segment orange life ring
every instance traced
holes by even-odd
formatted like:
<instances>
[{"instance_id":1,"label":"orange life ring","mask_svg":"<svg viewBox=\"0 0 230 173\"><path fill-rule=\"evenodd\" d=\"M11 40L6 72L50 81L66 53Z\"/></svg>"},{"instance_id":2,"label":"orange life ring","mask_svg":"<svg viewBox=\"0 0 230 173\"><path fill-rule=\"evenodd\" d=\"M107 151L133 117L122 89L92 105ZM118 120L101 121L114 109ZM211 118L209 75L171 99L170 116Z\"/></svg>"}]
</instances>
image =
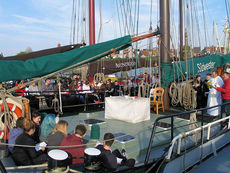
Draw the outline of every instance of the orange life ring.
<instances>
[{"instance_id":1,"label":"orange life ring","mask_svg":"<svg viewBox=\"0 0 230 173\"><path fill-rule=\"evenodd\" d=\"M14 113L17 117L18 118L22 116L22 110L16 105L17 104L7 103L9 110ZM1 131L0 129L0 139L5 139L5 131L4 127ZM4 112L4 105L2 104L0 104L1 110L1 112ZM8 141L9 132L8 130L6 133L6 138ZM2 120L2 119L0 120L1 122Z\"/></svg>"}]
</instances>

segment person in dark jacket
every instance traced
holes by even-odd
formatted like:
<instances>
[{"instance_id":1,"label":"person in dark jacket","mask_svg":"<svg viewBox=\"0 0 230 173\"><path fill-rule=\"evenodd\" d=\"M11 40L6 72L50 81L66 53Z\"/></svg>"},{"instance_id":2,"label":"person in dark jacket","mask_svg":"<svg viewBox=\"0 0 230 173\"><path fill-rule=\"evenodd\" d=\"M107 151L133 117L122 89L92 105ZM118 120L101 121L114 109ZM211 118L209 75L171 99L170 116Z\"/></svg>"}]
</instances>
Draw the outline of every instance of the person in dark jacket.
<instances>
[{"instance_id":1,"label":"person in dark jacket","mask_svg":"<svg viewBox=\"0 0 230 173\"><path fill-rule=\"evenodd\" d=\"M106 133L104 136L104 141L103 145L101 144L100 144L95 147L101 151L101 153L99 156L99 160L101 161L104 168L109 171L113 171L117 169L118 165L118 163L122 166L124 166L133 167L135 163L135 159L127 159L125 155L121 154L119 150L117 149L115 149L112 153L111 148L112 144L114 143L114 139L115 139L113 134L111 133Z\"/></svg>"},{"instance_id":2,"label":"person in dark jacket","mask_svg":"<svg viewBox=\"0 0 230 173\"><path fill-rule=\"evenodd\" d=\"M112 153L111 148L111 147L114 142L114 135L111 133L106 133L104 136L104 143L103 145L101 144L95 147L101 151L101 153L99 157L99 158L102 163L103 167L111 171L112 171L116 170L118 166L117 161L117 160L116 156Z\"/></svg>"},{"instance_id":3,"label":"person in dark jacket","mask_svg":"<svg viewBox=\"0 0 230 173\"><path fill-rule=\"evenodd\" d=\"M67 135L67 131L68 123L66 121L62 120L60 120L56 125L56 126L53 131L48 137L47 139L48 143L48 146L60 146L60 145L62 141ZM48 152L53 149L60 148L58 147L51 147L53 148L48 148Z\"/></svg>"},{"instance_id":4,"label":"person in dark jacket","mask_svg":"<svg viewBox=\"0 0 230 173\"><path fill-rule=\"evenodd\" d=\"M28 165L41 164L45 162L47 162L48 157L46 156L48 155L42 152L46 149L44 147L40 149L42 150L36 151L34 147L23 147L15 146L13 150L12 156L16 164L16 165L20 166L21 165ZM18 145L23 145L34 146L36 145L36 141L32 138L32 136L35 131L35 127L34 123L30 120L25 118L23 121L24 134L23 132L16 140L15 144Z\"/></svg>"},{"instance_id":5,"label":"person in dark jacket","mask_svg":"<svg viewBox=\"0 0 230 173\"><path fill-rule=\"evenodd\" d=\"M113 96L119 96L121 92L121 88L117 80L114 82L114 89Z\"/></svg>"},{"instance_id":6,"label":"person in dark jacket","mask_svg":"<svg viewBox=\"0 0 230 173\"><path fill-rule=\"evenodd\" d=\"M106 83L105 87L105 91L106 97L112 96L114 92L114 86L112 82L111 84L111 80L107 80Z\"/></svg>"},{"instance_id":7,"label":"person in dark jacket","mask_svg":"<svg viewBox=\"0 0 230 173\"><path fill-rule=\"evenodd\" d=\"M204 91L203 90L203 83L201 79L200 75L197 75L193 85L194 90L195 89L197 97L197 107L196 107L197 109L205 107Z\"/></svg>"},{"instance_id":8,"label":"person in dark jacket","mask_svg":"<svg viewBox=\"0 0 230 173\"><path fill-rule=\"evenodd\" d=\"M16 141L17 137L23 133L23 119L25 118L21 117L17 119L16 123L16 127L10 130L8 141L8 145L9 144L15 144L15 139ZM9 145L8 148L11 153L12 153L14 146L11 146Z\"/></svg>"},{"instance_id":9,"label":"person in dark jacket","mask_svg":"<svg viewBox=\"0 0 230 173\"><path fill-rule=\"evenodd\" d=\"M211 74L209 72L207 75L206 73L206 78L203 82L203 86L204 98L204 106L206 107L207 106L207 102L209 90L209 86L208 83L211 78Z\"/></svg>"},{"instance_id":10,"label":"person in dark jacket","mask_svg":"<svg viewBox=\"0 0 230 173\"><path fill-rule=\"evenodd\" d=\"M33 111L32 114L32 120L35 126L35 131L32 136L33 138L36 142L37 143L41 142L40 141L39 139L40 133L40 125L41 117L41 113L37 111Z\"/></svg>"}]
</instances>

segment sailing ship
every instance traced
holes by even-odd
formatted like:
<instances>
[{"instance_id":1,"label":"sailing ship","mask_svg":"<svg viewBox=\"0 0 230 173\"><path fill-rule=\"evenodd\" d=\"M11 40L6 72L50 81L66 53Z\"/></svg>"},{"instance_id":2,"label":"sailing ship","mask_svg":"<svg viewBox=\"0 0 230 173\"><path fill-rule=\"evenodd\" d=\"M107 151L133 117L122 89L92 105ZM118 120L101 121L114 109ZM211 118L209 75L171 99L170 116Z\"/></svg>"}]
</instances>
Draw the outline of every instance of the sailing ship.
<instances>
[{"instance_id":1,"label":"sailing ship","mask_svg":"<svg viewBox=\"0 0 230 173\"><path fill-rule=\"evenodd\" d=\"M204 115L207 108L192 110L186 112L167 114L171 112L162 113L164 116L158 116L152 112L150 120L137 123L129 123L117 120L104 118L104 111L89 113L81 113L77 116L60 117L60 119L64 119L68 121L71 127L75 126L76 122L81 122L87 125L88 130L86 138L89 146L97 143L90 138L90 132L92 124L90 117L94 123L96 118L101 129L101 134L107 131L111 131L115 134L116 140L114 147L126 149L128 157L134 157L138 161L134 168L121 167L115 172L183 172L190 168L210 155L229 143L229 126L225 129L221 129L220 123L230 118L225 117L212 122ZM62 47L57 49L54 54L49 54L45 53L36 57L34 56L18 60L15 56L10 59L0 59L0 65L1 81L28 79L35 79L27 83L28 84L37 81L37 77L47 78L63 71L75 68L96 60L113 53L131 46L133 42L147 37L146 36L132 37L129 35L117 39L84 47L82 45L70 46L63 52L61 51ZM173 62L169 61L168 51L169 47L169 23L163 21L169 21L169 0L160 0L161 10L161 23L160 27L161 41L165 44L161 46L161 87L165 88L176 79L180 79L184 76L188 75L188 68L193 69L194 74L222 66L230 62L230 54L222 55L212 55L187 61ZM1 118L6 120L13 115L30 117L30 113L28 105L28 100L24 101L19 97L18 105L22 104L22 107L12 105L10 102L15 102L15 98L10 93L25 86L20 85L9 90L1 89ZM2 172L33 172L42 172L47 169L47 165L42 165L23 167L12 167L13 163L12 159L9 157L0 160L0 167ZM2 122L2 126L1 134L3 133L5 141L8 128L13 126L15 119L10 123L7 121ZM181 72L175 75L174 66L180 66ZM154 36L160 33L158 31L148 34L147 36ZM164 97L169 96L166 88ZM197 120L194 120L194 114L197 114ZM6 145L2 141L0 145ZM73 172L77 170L67 170ZM195 128L190 126L195 125Z\"/></svg>"}]
</instances>

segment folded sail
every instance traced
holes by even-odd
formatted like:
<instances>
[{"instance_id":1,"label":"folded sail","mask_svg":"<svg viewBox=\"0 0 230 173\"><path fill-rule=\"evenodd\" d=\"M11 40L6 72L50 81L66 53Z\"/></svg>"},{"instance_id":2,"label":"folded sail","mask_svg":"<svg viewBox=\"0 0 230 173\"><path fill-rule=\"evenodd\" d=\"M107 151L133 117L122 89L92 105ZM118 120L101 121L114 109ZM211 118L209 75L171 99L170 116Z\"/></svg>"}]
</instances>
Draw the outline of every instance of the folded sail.
<instances>
[{"instance_id":1,"label":"folded sail","mask_svg":"<svg viewBox=\"0 0 230 173\"><path fill-rule=\"evenodd\" d=\"M7 60L7 58L0 60L0 81L19 80L32 78L46 75L52 73L70 66L76 65L76 67L96 60L111 53L111 51L124 49L131 45L132 40L130 36L125 36L120 38L97 44L84 47L77 49L71 50L66 52L53 54L39 57L26 60Z\"/></svg>"}]
</instances>

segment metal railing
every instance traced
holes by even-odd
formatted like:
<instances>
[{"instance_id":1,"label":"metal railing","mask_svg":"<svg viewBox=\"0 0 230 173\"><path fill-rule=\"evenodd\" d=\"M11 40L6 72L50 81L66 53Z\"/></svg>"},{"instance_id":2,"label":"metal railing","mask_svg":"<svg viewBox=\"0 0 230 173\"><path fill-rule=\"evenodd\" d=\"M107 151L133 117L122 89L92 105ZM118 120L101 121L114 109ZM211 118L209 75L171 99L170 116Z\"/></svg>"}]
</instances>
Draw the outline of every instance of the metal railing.
<instances>
[{"instance_id":1,"label":"metal railing","mask_svg":"<svg viewBox=\"0 0 230 173\"><path fill-rule=\"evenodd\" d=\"M177 150L177 154L180 154L181 148L180 150L181 146L181 139L186 137L191 136L198 133L207 128L208 129L207 132L207 140L211 139L210 138L210 136L211 126L227 120L230 120L230 116L223 118L219 120L209 123L205 125L192 130L184 133L181 133L175 137L174 138L171 143L171 145L168 152L167 156L165 158L168 160L170 160L174 146L175 146L176 142L178 142ZM230 121L228 121L228 129L230 129Z\"/></svg>"},{"instance_id":2,"label":"metal railing","mask_svg":"<svg viewBox=\"0 0 230 173\"><path fill-rule=\"evenodd\" d=\"M149 159L151 151L154 138L157 132L156 133L157 123L161 120L170 118L171 120L171 127L169 130L171 131L170 135L171 139L171 144L174 139L174 128L175 130L174 123L174 118L178 117L182 115L189 114L197 112L201 112L201 127L197 128L198 129L204 126L204 114L206 110L218 107L222 107L221 108L226 105L230 104L230 102L226 103L225 103L218 105L207 108L203 108L195 110L188 111L184 112L167 115L161 116L159 116L155 119L151 134L151 135L148 147L145 159L144 164L148 164ZM230 117L225 117L225 118L218 120L215 124L225 120L230 119ZM210 127L214 124L210 123L206 125L205 124L205 128L207 127L209 131L210 129ZM201 130L201 140L203 137L203 130ZM219 117L220 118L222 118L222 110ZM210 132L207 137L208 137L208 140L210 136ZM178 136L178 139L181 138L179 134ZM195 131L193 129L191 133ZM190 134L189 131L188 134ZM230 122L229 125L230 127ZM176 138L175 140L177 140Z\"/></svg>"}]
</instances>

